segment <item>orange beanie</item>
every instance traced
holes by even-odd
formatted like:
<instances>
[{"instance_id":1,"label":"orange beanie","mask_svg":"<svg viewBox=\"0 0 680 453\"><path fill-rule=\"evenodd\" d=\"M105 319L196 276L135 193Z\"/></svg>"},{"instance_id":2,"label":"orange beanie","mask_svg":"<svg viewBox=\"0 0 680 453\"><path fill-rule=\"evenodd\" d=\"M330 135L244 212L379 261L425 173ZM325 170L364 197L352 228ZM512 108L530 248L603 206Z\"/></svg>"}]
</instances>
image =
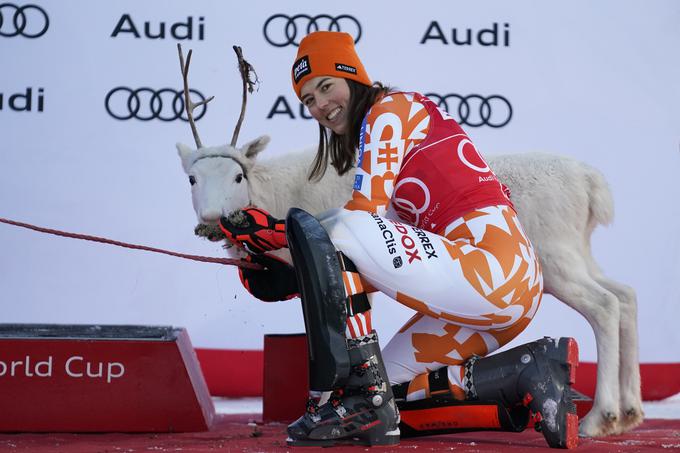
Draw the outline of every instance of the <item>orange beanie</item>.
<instances>
[{"instance_id":1,"label":"orange beanie","mask_svg":"<svg viewBox=\"0 0 680 453\"><path fill-rule=\"evenodd\" d=\"M352 36L345 32L317 31L304 37L300 44L295 62L292 69L292 77L293 87L298 97L301 98L301 88L308 79L323 75L327 75L349 79L370 86L372 83L356 53Z\"/></svg>"}]
</instances>

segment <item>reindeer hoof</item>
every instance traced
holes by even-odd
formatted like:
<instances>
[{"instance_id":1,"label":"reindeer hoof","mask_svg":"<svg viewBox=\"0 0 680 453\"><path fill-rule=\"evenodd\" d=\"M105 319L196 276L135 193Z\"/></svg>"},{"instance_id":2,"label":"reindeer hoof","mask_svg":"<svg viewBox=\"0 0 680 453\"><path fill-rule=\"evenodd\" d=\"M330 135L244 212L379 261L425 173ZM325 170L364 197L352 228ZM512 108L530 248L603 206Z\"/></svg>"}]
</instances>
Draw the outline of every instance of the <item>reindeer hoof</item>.
<instances>
[{"instance_id":1,"label":"reindeer hoof","mask_svg":"<svg viewBox=\"0 0 680 453\"><path fill-rule=\"evenodd\" d=\"M603 415L604 420L608 423L615 423L618 419L618 415L612 412L605 412Z\"/></svg>"},{"instance_id":2,"label":"reindeer hoof","mask_svg":"<svg viewBox=\"0 0 680 453\"><path fill-rule=\"evenodd\" d=\"M624 432L629 431L640 425L644 420L644 415L642 410L638 407L631 407L623 412L623 416L621 421L619 424L621 431L619 432Z\"/></svg>"},{"instance_id":3,"label":"reindeer hoof","mask_svg":"<svg viewBox=\"0 0 680 453\"><path fill-rule=\"evenodd\" d=\"M616 412L610 411L601 411L593 408L581 421L579 428L579 437L594 437L605 436L614 433L618 424L618 420L619 418Z\"/></svg>"}]
</instances>

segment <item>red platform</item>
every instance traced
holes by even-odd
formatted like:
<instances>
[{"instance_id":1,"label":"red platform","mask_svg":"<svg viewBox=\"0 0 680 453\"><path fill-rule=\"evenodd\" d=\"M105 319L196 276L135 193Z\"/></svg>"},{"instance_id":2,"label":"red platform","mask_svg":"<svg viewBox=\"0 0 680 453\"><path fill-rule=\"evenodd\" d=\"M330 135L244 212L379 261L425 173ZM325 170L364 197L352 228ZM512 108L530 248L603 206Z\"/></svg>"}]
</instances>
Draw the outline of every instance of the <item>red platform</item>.
<instances>
[{"instance_id":1,"label":"red platform","mask_svg":"<svg viewBox=\"0 0 680 453\"><path fill-rule=\"evenodd\" d=\"M176 432L209 430L214 417L214 407L186 330L166 327L120 326L5 325L0 325L0 391L2 406L0 413L0 431L10 432Z\"/></svg>"},{"instance_id":2,"label":"red platform","mask_svg":"<svg viewBox=\"0 0 680 453\"><path fill-rule=\"evenodd\" d=\"M529 429L522 433L476 432L401 440L400 445L387 448L336 447L331 450L311 447L287 449L285 424L248 425L249 419L258 418L258 414L252 416L244 415L218 416L211 432L148 435L136 434L0 434L0 452L58 453L125 452L145 452L149 451L172 452L213 453L217 451L228 452L264 452L299 451L303 453L321 451L328 453L373 451L377 452L394 451L417 452L452 451L464 453L549 452L558 451L548 448L541 434ZM602 453L619 452L640 452L677 451L680 447L680 420L647 420L644 424L632 432L622 435L590 439L581 439L579 447L573 451Z\"/></svg>"},{"instance_id":3,"label":"red platform","mask_svg":"<svg viewBox=\"0 0 680 453\"><path fill-rule=\"evenodd\" d=\"M288 422L295 420L304 413L309 394L308 352L306 334L290 334L288 335L264 335L264 371L263 394L263 414L262 418L264 422L271 422L275 421Z\"/></svg>"}]
</instances>

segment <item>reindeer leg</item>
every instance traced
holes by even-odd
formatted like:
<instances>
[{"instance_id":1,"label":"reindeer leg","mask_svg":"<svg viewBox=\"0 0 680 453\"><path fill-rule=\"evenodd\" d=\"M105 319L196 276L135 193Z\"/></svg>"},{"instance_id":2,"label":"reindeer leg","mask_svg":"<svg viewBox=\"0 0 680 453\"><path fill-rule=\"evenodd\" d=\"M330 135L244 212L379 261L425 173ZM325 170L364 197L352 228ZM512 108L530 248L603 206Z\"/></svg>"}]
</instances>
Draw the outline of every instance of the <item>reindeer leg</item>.
<instances>
[{"instance_id":1,"label":"reindeer leg","mask_svg":"<svg viewBox=\"0 0 680 453\"><path fill-rule=\"evenodd\" d=\"M619 301L615 295L600 285L588 275L586 265L570 251L557 258L544 259L544 278L546 291L583 315L594 330L598 361L596 390L593 407L581 422L579 431L582 436L599 436L608 434L612 431L618 419L619 408Z\"/></svg>"},{"instance_id":2,"label":"reindeer leg","mask_svg":"<svg viewBox=\"0 0 680 453\"><path fill-rule=\"evenodd\" d=\"M637 320L637 300L635 291L631 288L600 275L594 279L602 286L616 295L620 303L620 313L619 336L620 358L619 379L621 395L620 404L621 411L618 428L615 432L622 433L631 430L642 423L644 416L642 408L641 388Z\"/></svg>"},{"instance_id":3,"label":"reindeer leg","mask_svg":"<svg viewBox=\"0 0 680 453\"><path fill-rule=\"evenodd\" d=\"M616 295L620 303L619 336L619 372L620 396L620 415L618 425L612 433L622 433L630 430L642 423L644 415L642 409L642 403L640 383L639 352L637 322L637 300L635 291L631 288L606 277L590 253L586 260L589 269L589 273L600 285Z\"/></svg>"}]
</instances>

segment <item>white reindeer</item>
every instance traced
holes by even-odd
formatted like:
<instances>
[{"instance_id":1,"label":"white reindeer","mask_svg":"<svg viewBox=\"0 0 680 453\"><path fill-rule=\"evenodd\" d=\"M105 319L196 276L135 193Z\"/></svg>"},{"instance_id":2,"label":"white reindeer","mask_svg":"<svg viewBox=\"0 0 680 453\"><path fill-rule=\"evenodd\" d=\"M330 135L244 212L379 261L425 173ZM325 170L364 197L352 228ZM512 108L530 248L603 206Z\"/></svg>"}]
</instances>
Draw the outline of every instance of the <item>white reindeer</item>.
<instances>
[{"instance_id":1,"label":"white reindeer","mask_svg":"<svg viewBox=\"0 0 680 453\"><path fill-rule=\"evenodd\" d=\"M545 290L584 316L594 330L598 357L597 382L593 408L580 423L580 435L596 436L626 432L643 421L638 355L637 304L635 290L604 276L591 254L590 237L597 224L609 224L613 217L613 200L604 177L594 168L570 158L555 155L536 153L488 157L487 161L500 180L510 188L512 200L524 229L534 246L542 264ZM191 182L193 205L200 225L216 225L220 218L248 205L254 205L269 211L274 217L283 218L290 207L299 207L313 214L344 205L350 197L354 175L352 171L341 177L331 167L317 184L307 179L310 164L315 153L315 148L262 161L255 159L270 140L265 135L239 148L235 146L245 107L247 77L244 75L244 102L231 144L217 147L202 147L191 113L196 106L190 102L188 84L189 53L186 66L178 44L184 81L186 110L197 146L197 150L182 144L177 145L183 167ZM236 48L242 75L249 72L248 65L244 70L240 50Z\"/></svg>"},{"instance_id":2,"label":"white reindeer","mask_svg":"<svg viewBox=\"0 0 680 453\"><path fill-rule=\"evenodd\" d=\"M547 154L534 153L488 157L487 161L502 182L508 186L521 223L532 242L542 263L545 290L583 315L594 329L598 359L597 384L593 408L582 421L580 431L583 436L594 436L624 432L640 424L642 420L638 353L636 296L634 290L604 276L592 256L590 246L591 233L598 224L608 224L613 218L613 201L606 182L601 174L590 166L570 158ZM261 161L255 159L270 140L264 135L239 149L229 146L194 149L182 144L177 145L184 169L191 181L193 204L200 224L216 224L219 218L248 205L260 206L278 218L284 218L289 207L296 206L315 214L343 205L351 195L353 171L341 177L330 167L319 184L310 182L307 177L310 164L315 152L314 148Z\"/></svg>"}]
</instances>

